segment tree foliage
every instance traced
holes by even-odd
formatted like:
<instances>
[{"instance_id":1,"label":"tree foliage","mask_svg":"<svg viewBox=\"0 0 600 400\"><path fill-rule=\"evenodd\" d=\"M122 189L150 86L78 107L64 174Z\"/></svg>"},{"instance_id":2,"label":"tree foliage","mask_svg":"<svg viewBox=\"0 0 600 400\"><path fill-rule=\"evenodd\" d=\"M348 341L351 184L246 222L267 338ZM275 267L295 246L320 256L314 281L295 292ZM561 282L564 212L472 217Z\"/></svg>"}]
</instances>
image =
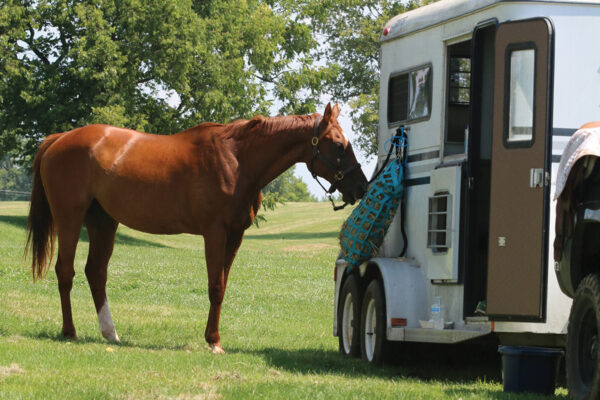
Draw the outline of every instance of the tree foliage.
<instances>
[{"instance_id":1,"label":"tree foliage","mask_svg":"<svg viewBox=\"0 0 600 400\"><path fill-rule=\"evenodd\" d=\"M6 157L0 161L0 200L27 200L32 187L32 183L30 177L26 168L20 165L16 165L7 157Z\"/></svg>"},{"instance_id":2,"label":"tree foliage","mask_svg":"<svg viewBox=\"0 0 600 400\"><path fill-rule=\"evenodd\" d=\"M157 133L172 133L205 121L226 122L259 114L268 114L275 100L283 113L313 113L325 82L332 79L333 69L314 63L314 54L318 44L313 37L309 23L275 1L245 0L7 0L0 2L0 158L5 154L19 155L20 161L28 163L39 142L45 135L92 123L104 123Z\"/></svg>"},{"instance_id":3,"label":"tree foliage","mask_svg":"<svg viewBox=\"0 0 600 400\"><path fill-rule=\"evenodd\" d=\"M226 122L259 114L268 115L276 104L282 114L314 112L322 96L350 104L353 128L358 134L357 145L367 154L374 154L378 119L379 66L378 55L380 32L386 21L395 15L436 0L54 0L0 0L0 157L28 167L39 143L44 136L91 123L106 123L154 133L172 133L205 121ZM274 205L278 200L304 201L308 194L289 171L265 189L266 204Z\"/></svg>"},{"instance_id":4,"label":"tree foliage","mask_svg":"<svg viewBox=\"0 0 600 400\"><path fill-rule=\"evenodd\" d=\"M349 104L351 108L350 114L354 131L358 134L355 143L365 154L376 154L377 148L376 144L379 104L379 41L384 24L396 15L436 1L431 0L305 0L300 8L302 13L313 21L316 36L320 37L323 44L320 54L321 59L327 61L332 69L340 72L328 83L327 92L337 100Z\"/></svg>"},{"instance_id":5,"label":"tree foliage","mask_svg":"<svg viewBox=\"0 0 600 400\"><path fill-rule=\"evenodd\" d=\"M312 196L308 190L307 185L301 178L294 176L295 166L292 167L271 182L263 189L263 195L266 197L272 196L282 202L296 202L315 201L316 199Z\"/></svg>"},{"instance_id":6,"label":"tree foliage","mask_svg":"<svg viewBox=\"0 0 600 400\"><path fill-rule=\"evenodd\" d=\"M263 195L262 206L262 211L273 210L278 205L288 201L293 202L301 202L316 201L316 199L311 195L305 182L300 178L294 176L295 166L293 166L278 177L265 186L262 191ZM260 214L256 216L253 222L258 227L260 223L265 222L266 218Z\"/></svg>"},{"instance_id":7,"label":"tree foliage","mask_svg":"<svg viewBox=\"0 0 600 400\"><path fill-rule=\"evenodd\" d=\"M282 114L314 112L321 96L350 104L353 128L358 134L358 147L368 154L374 153L378 116L378 88L379 76L378 53L380 33L385 22L396 14L430 3L436 0L53 0L0 0L0 157L8 153L27 165L39 142L45 135L92 123L105 123L158 133L172 133L204 121L226 122L268 112L275 103Z\"/></svg>"}]
</instances>

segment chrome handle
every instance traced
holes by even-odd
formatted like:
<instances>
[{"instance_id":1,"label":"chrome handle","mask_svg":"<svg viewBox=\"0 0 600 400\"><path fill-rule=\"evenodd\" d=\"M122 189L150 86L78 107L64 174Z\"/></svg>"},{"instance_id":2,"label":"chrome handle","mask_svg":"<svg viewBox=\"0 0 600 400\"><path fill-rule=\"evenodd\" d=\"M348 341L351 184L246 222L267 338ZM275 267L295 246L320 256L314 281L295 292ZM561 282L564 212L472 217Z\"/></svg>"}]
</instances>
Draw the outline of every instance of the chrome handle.
<instances>
[{"instance_id":1,"label":"chrome handle","mask_svg":"<svg viewBox=\"0 0 600 400\"><path fill-rule=\"evenodd\" d=\"M549 186L550 182L550 175L547 171L546 173L543 168L532 168L530 171L530 188L541 188L545 186Z\"/></svg>"}]
</instances>

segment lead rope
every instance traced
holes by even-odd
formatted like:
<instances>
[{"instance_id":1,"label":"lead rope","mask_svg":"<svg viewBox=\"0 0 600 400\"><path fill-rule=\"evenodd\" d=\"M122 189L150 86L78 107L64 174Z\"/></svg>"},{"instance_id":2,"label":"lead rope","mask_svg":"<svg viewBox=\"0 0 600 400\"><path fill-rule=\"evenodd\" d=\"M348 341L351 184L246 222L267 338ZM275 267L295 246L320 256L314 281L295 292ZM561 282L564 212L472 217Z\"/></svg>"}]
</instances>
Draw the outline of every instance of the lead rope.
<instances>
[{"instance_id":1,"label":"lead rope","mask_svg":"<svg viewBox=\"0 0 600 400\"><path fill-rule=\"evenodd\" d=\"M407 152L408 140L405 131L404 125L396 130L396 135L390 138L386 143L390 145L386 158L379 170L372 177L367 184L369 186L372 182L376 180L377 178L386 167L391 157L392 152L395 148L396 156L397 158L401 158L404 167L406 164L406 156Z\"/></svg>"},{"instance_id":2,"label":"lead rope","mask_svg":"<svg viewBox=\"0 0 600 400\"><path fill-rule=\"evenodd\" d=\"M385 168L389 162L393 151L395 150L397 160L399 158L403 167L406 167L407 163L408 137L407 139L404 125L396 130L396 135L389 139L386 143L391 143L385 160L378 171L374 174L367 184L368 187L375 181ZM313 173L313 176L319 185L322 187L331 203L335 212L346 207L349 203L345 202L340 206L336 206L332 197L332 191L325 189L325 188ZM402 206L401 210L402 224L401 229L405 245L407 242L407 238L404 227L404 206L403 208L404 200L404 194L401 202ZM404 173L403 178L403 185L405 185L406 179ZM406 245L401 254L404 255L406 249Z\"/></svg>"},{"instance_id":3,"label":"lead rope","mask_svg":"<svg viewBox=\"0 0 600 400\"><path fill-rule=\"evenodd\" d=\"M396 135L389 139L390 147L386 159L379 170L368 183L369 186L381 173L389 162L393 150L395 150L396 159L400 160L400 164L398 165L398 169L402 166L403 170L402 181L403 189L402 198L400 202L401 232L403 240L403 247L399 257L404 257L406 253L408 241L405 229L406 190L406 176L408 152L408 138L406 134L405 126L401 126L396 131Z\"/></svg>"},{"instance_id":4,"label":"lead rope","mask_svg":"<svg viewBox=\"0 0 600 400\"><path fill-rule=\"evenodd\" d=\"M403 173L402 180L403 190L401 202L400 206L401 228L401 232L403 240L403 248L400 254L400 257L404 257L406 253L408 242L407 235L405 230L406 190L406 179L408 152L408 138L405 131L405 127L401 126L396 132L400 131L400 161L403 169Z\"/></svg>"}]
</instances>

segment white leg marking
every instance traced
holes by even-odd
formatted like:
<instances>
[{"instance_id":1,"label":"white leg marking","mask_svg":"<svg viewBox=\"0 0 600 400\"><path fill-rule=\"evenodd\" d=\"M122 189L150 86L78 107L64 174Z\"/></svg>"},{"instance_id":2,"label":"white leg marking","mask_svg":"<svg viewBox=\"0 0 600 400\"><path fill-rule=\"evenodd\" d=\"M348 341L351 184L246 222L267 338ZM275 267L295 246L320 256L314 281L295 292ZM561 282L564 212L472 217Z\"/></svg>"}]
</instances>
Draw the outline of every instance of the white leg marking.
<instances>
[{"instance_id":1,"label":"white leg marking","mask_svg":"<svg viewBox=\"0 0 600 400\"><path fill-rule=\"evenodd\" d=\"M222 348L219 342L215 344L210 344L211 352L214 354L225 354L225 352Z\"/></svg>"},{"instance_id":2,"label":"white leg marking","mask_svg":"<svg viewBox=\"0 0 600 400\"><path fill-rule=\"evenodd\" d=\"M116 332L109 308L108 304L105 300L105 302L98 313L98 317L100 325L101 332L104 338L112 342L120 342L119 338Z\"/></svg>"}]
</instances>

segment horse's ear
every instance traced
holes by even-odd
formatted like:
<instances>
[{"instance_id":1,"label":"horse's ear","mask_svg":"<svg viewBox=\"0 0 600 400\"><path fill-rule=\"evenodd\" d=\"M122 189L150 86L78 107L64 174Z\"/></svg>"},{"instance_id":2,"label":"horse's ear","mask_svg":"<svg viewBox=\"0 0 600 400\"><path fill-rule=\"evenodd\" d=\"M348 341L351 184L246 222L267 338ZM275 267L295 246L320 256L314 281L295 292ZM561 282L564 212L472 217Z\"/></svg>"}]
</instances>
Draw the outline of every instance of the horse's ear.
<instances>
[{"instance_id":1,"label":"horse's ear","mask_svg":"<svg viewBox=\"0 0 600 400\"><path fill-rule=\"evenodd\" d=\"M328 123L332 116L332 108L330 103L328 103L324 111L323 120Z\"/></svg>"},{"instance_id":2,"label":"horse's ear","mask_svg":"<svg viewBox=\"0 0 600 400\"><path fill-rule=\"evenodd\" d=\"M339 105L336 103L332 110L332 118L338 119L336 118L338 117L340 112Z\"/></svg>"}]
</instances>

